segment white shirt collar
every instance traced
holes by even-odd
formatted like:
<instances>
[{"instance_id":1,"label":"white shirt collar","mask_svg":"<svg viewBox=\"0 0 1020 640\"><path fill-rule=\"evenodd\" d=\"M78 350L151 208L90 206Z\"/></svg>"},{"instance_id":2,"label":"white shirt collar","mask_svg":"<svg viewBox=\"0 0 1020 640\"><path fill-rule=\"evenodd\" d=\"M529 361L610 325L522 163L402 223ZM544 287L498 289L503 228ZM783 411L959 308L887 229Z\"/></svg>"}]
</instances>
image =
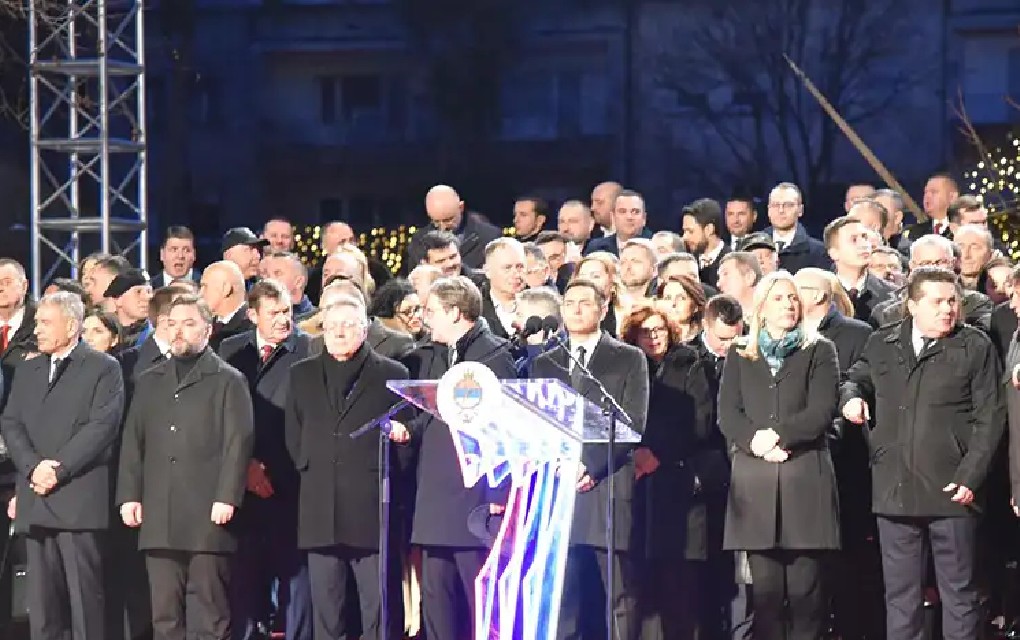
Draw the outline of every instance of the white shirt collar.
<instances>
[{"instance_id":1,"label":"white shirt collar","mask_svg":"<svg viewBox=\"0 0 1020 640\"><path fill-rule=\"evenodd\" d=\"M921 333L916 327L912 327L911 339L912 337L911 343L915 353L919 353L920 350L923 345L925 337ZM936 339L931 339L932 343L938 340Z\"/></svg>"},{"instance_id":2,"label":"white shirt collar","mask_svg":"<svg viewBox=\"0 0 1020 640\"><path fill-rule=\"evenodd\" d=\"M865 272L856 283L850 283L842 278L839 278L840 282L844 289L848 292L854 289L856 289L859 293L864 291L867 278L867 272Z\"/></svg>"},{"instance_id":3,"label":"white shirt collar","mask_svg":"<svg viewBox=\"0 0 1020 640\"><path fill-rule=\"evenodd\" d=\"M572 353L577 356L579 348L583 347L585 351L585 364L587 365L601 338L601 330L594 332L594 334L582 342L579 342L570 338L569 345Z\"/></svg>"},{"instance_id":4,"label":"white shirt collar","mask_svg":"<svg viewBox=\"0 0 1020 640\"><path fill-rule=\"evenodd\" d=\"M495 297L490 295L492 300L495 312L498 319L507 333L512 335L515 332L514 327L514 323L516 320L516 312L512 303L510 307L503 306Z\"/></svg>"},{"instance_id":5,"label":"white shirt collar","mask_svg":"<svg viewBox=\"0 0 1020 640\"><path fill-rule=\"evenodd\" d=\"M244 305L240 304L234 311L229 314L225 316L220 316L216 319L223 324L227 324L234 318Z\"/></svg>"},{"instance_id":6,"label":"white shirt collar","mask_svg":"<svg viewBox=\"0 0 1020 640\"><path fill-rule=\"evenodd\" d=\"M62 360L68 357L71 352L76 348L79 342L74 342L66 348L61 352L51 354L50 357L51 363L56 360Z\"/></svg>"},{"instance_id":7,"label":"white shirt collar","mask_svg":"<svg viewBox=\"0 0 1020 640\"><path fill-rule=\"evenodd\" d=\"M708 341L704 329L700 334L700 339L702 343L710 354L719 359L723 359L727 356L725 352L721 354L716 352L713 348Z\"/></svg>"},{"instance_id":8,"label":"white shirt collar","mask_svg":"<svg viewBox=\"0 0 1020 640\"><path fill-rule=\"evenodd\" d=\"M699 265L703 268L713 264L717 259L726 246L725 242L720 240L716 247L709 251L702 253L699 257Z\"/></svg>"},{"instance_id":9,"label":"white shirt collar","mask_svg":"<svg viewBox=\"0 0 1020 640\"><path fill-rule=\"evenodd\" d=\"M278 344L271 343L267 341L261 336L256 329L256 338L257 348L260 356L265 346L269 346L274 350L277 348Z\"/></svg>"},{"instance_id":10,"label":"white shirt collar","mask_svg":"<svg viewBox=\"0 0 1020 640\"><path fill-rule=\"evenodd\" d=\"M159 339L154 332L151 336L158 349L162 355L168 358L172 357L171 349L169 344Z\"/></svg>"},{"instance_id":11,"label":"white shirt collar","mask_svg":"<svg viewBox=\"0 0 1020 640\"><path fill-rule=\"evenodd\" d=\"M0 327L5 326L10 327L8 334L8 341L12 339L14 334L18 331L23 323L25 314L25 308L23 305L11 318L10 320L6 322L0 321Z\"/></svg>"},{"instance_id":12,"label":"white shirt collar","mask_svg":"<svg viewBox=\"0 0 1020 640\"><path fill-rule=\"evenodd\" d=\"M792 230L785 232L781 232L777 230L773 230L773 238L774 242L783 242L785 246L789 246L792 242L796 234L797 230L795 226Z\"/></svg>"}]
</instances>

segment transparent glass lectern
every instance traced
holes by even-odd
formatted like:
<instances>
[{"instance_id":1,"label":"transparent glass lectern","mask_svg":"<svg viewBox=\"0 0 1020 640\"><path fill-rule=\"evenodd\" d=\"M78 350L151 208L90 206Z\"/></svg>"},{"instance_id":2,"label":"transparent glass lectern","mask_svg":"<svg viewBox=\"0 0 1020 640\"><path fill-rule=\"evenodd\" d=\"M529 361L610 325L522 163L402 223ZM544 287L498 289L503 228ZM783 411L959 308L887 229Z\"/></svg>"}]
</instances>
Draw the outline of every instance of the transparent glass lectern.
<instances>
[{"instance_id":1,"label":"transparent glass lectern","mask_svg":"<svg viewBox=\"0 0 1020 640\"><path fill-rule=\"evenodd\" d=\"M605 410L557 379L497 380L491 370L477 363L460 363L438 380L389 380L389 389L449 425L466 485L473 486L484 477L494 487L510 479L510 495L495 542L475 583L476 611L473 636L478 640L496 637L503 639L553 640L556 633L582 444L609 442L610 425L615 423L617 444L636 443L641 437L623 420L611 420Z\"/></svg>"}]
</instances>

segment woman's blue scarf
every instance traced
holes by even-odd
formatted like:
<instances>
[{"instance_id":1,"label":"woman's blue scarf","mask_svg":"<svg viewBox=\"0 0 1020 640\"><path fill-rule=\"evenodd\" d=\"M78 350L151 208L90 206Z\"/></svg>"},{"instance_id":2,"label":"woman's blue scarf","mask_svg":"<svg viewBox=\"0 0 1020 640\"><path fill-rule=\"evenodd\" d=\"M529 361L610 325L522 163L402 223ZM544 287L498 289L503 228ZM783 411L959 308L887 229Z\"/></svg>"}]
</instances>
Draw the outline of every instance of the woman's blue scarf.
<instances>
[{"instance_id":1,"label":"woman's blue scarf","mask_svg":"<svg viewBox=\"0 0 1020 640\"><path fill-rule=\"evenodd\" d=\"M773 339L763 327L759 333L758 344L761 355L765 358L774 376L781 367L784 359L800 347L802 340L802 333L800 328L796 328L789 332L779 339Z\"/></svg>"}]
</instances>

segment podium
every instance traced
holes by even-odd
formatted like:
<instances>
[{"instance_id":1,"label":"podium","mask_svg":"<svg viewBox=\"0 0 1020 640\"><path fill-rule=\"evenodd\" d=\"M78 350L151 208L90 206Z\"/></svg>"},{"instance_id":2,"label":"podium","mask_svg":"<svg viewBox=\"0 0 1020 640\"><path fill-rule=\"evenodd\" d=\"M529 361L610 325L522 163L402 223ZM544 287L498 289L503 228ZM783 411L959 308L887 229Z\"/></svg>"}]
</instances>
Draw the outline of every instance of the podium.
<instances>
[{"instance_id":1,"label":"podium","mask_svg":"<svg viewBox=\"0 0 1020 640\"><path fill-rule=\"evenodd\" d=\"M493 488L510 481L510 494L491 551L474 583L476 614L473 623L475 640L502 639L553 640L556 634L582 447L586 443L609 443L610 427L615 425L615 443L637 443L641 436L623 422L612 420L604 408L584 398L565 383L555 379L499 380L485 364L467 361L454 366L439 380L393 380L386 385L406 400L446 423L450 429L466 488L484 480Z\"/></svg>"}]
</instances>

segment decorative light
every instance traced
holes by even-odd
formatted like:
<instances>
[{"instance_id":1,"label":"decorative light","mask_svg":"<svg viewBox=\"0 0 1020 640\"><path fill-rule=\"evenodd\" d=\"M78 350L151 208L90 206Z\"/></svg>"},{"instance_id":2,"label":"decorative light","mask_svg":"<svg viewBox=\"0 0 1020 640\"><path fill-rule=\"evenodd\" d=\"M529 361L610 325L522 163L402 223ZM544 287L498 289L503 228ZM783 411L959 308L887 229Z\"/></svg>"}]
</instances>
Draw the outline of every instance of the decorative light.
<instances>
[{"instance_id":1,"label":"decorative light","mask_svg":"<svg viewBox=\"0 0 1020 640\"><path fill-rule=\"evenodd\" d=\"M1013 260L1020 258L1020 242L1016 239L1020 233L1020 201L1017 196L1020 192L1020 138L1010 133L1007 137L1004 145L989 152L985 161L978 162L975 169L964 173L965 177L971 177L970 188L987 208L990 228L997 234L1008 248Z\"/></svg>"},{"instance_id":2,"label":"decorative light","mask_svg":"<svg viewBox=\"0 0 1020 640\"><path fill-rule=\"evenodd\" d=\"M380 260L394 275L400 270L407 245L417 230L415 226L401 226L394 228L377 227L357 236L356 244L364 253ZM296 251L306 265L311 266L319 264L324 258L321 246L322 226L305 226L295 237Z\"/></svg>"}]
</instances>

